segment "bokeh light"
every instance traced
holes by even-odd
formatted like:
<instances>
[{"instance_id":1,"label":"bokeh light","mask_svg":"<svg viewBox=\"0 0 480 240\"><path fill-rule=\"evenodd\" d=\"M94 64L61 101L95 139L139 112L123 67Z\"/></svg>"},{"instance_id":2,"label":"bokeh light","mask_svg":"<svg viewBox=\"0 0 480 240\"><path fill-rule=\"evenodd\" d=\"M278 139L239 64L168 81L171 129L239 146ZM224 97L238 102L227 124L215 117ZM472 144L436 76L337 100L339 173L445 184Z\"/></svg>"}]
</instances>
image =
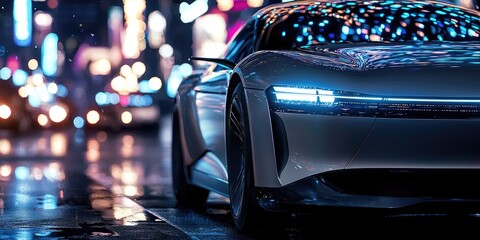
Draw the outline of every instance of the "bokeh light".
<instances>
[{"instance_id":1,"label":"bokeh light","mask_svg":"<svg viewBox=\"0 0 480 240\"><path fill-rule=\"evenodd\" d=\"M121 115L121 121L125 124L130 124L132 122L133 118L132 114L128 111L124 111Z\"/></svg>"},{"instance_id":2,"label":"bokeh light","mask_svg":"<svg viewBox=\"0 0 480 240\"><path fill-rule=\"evenodd\" d=\"M84 119L82 117L78 116L76 116L73 121L74 127L78 129L83 128L85 123Z\"/></svg>"},{"instance_id":3,"label":"bokeh light","mask_svg":"<svg viewBox=\"0 0 480 240\"><path fill-rule=\"evenodd\" d=\"M49 122L48 118L47 116L43 114L39 114L38 118L37 116L37 121L40 126L46 126Z\"/></svg>"},{"instance_id":4,"label":"bokeh light","mask_svg":"<svg viewBox=\"0 0 480 240\"><path fill-rule=\"evenodd\" d=\"M51 120L56 123L59 123L65 120L68 114L66 109L60 106L56 105L54 106L52 106L49 111L49 115Z\"/></svg>"},{"instance_id":5,"label":"bokeh light","mask_svg":"<svg viewBox=\"0 0 480 240\"><path fill-rule=\"evenodd\" d=\"M149 87L153 90L156 91L160 90L162 86L162 82L160 78L156 77L152 77L148 82Z\"/></svg>"},{"instance_id":6,"label":"bokeh light","mask_svg":"<svg viewBox=\"0 0 480 240\"><path fill-rule=\"evenodd\" d=\"M100 115L97 111L93 110L92 110L88 112L86 116L87 120L88 123L94 125L92 124L96 124L98 123L100 119Z\"/></svg>"},{"instance_id":7,"label":"bokeh light","mask_svg":"<svg viewBox=\"0 0 480 240\"><path fill-rule=\"evenodd\" d=\"M35 70L37 69L39 65L37 60L35 59L30 59L28 62L28 68L31 70Z\"/></svg>"},{"instance_id":8,"label":"bokeh light","mask_svg":"<svg viewBox=\"0 0 480 240\"><path fill-rule=\"evenodd\" d=\"M12 73L10 68L6 67L4 67L0 69L0 78L3 80L8 80L11 76Z\"/></svg>"},{"instance_id":9,"label":"bokeh light","mask_svg":"<svg viewBox=\"0 0 480 240\"><path fill-rule=\"evenodd\" d=\"M11 111L10 107L4 104L0 105L0 118L4 119L8 119L11 115L12 112Z\"/></svg>"}]
</instances>

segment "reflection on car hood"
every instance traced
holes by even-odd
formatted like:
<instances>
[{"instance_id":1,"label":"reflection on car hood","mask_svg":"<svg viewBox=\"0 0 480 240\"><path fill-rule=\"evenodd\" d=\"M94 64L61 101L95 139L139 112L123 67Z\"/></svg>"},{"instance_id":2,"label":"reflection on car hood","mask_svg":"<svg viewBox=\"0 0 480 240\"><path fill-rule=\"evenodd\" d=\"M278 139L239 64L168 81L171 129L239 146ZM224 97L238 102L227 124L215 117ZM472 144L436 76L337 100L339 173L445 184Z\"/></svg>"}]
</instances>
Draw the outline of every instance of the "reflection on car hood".
<instances>
[{"instance_id":1,"label":"reflection on car hood","mask_svg":"<svg viewBox=\"0 0 480 240\"><path fill-rule=\"evenodd\" d=\"M461 67L480 68L480 42L450 42L428 43L417 42L413 43L374 43L323 45L311 46L301 48L299 54L294 54L285 51L285 54L302 61L344 70L363 71L388 68L402 68L445 67L456 68Z\"/></svg>"}]
</instances>

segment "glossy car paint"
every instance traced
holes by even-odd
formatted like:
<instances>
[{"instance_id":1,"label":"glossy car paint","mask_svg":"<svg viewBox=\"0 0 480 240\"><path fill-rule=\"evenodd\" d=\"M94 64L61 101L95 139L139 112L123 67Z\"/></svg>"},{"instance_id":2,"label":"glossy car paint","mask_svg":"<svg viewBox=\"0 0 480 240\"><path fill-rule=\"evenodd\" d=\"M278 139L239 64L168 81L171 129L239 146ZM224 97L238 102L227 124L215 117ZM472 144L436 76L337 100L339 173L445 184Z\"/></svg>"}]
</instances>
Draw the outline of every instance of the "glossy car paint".
<instances>
[{"instance_id":1,"label":"glossy car paint","mask_svg":"<svg viewBox=\"0 0 480 240\"><path fill-rule=\"evenodd\" d=\"M416 117L409 115L333 115L273 109L269 89L273 86L281 86L322 89L347 92L382 98L403 98L416 103L429 99L445 101L466 100L480 100L480 44L476 42L414 42L344 43L313 45L294 50L266 50L256 49L253 53L231 60L238 63L232 71L215 71L215 65L201 76L184 81L178 91L176 106L180 115L182 142L186 165L191 175L189 182L228 196L227 160L225 154L225 101L239 80L244 85L252 142L252 155L255 186L268 197L258 200L263 208L279 208L280 203L333 206L378 207L384 208L405 206L428 201L432 202L441 201L462 202L461 198L449 197L399 196L365 195L343 192L328 184L323 178L327 174L353 170L369 171L382 170L394 171L447 170L480 170L480 148L476 147L475 140L480 133L480 115L474 114L468 118L442 115ZM285 193L280 201L272 194L277 188ZM259 12L256 19L262 19L261 14L267 14L273 7ZM290 7L297 3L278 5ZM284 141L274 140L279 137L285 137ZM306 3L307 7L314 3Z\"/></svg>"}]
</instances>

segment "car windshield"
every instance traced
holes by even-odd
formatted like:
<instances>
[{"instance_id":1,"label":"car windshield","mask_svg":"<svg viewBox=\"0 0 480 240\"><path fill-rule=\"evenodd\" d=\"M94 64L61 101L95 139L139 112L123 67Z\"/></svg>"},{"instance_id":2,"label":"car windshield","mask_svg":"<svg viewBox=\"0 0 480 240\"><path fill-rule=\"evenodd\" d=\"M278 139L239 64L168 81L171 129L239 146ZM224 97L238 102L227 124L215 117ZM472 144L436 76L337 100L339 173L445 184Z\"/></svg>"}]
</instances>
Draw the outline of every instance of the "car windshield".
<instances>
[{"instance_id":1,"label":"car windshield","mask_svg":"<svg viewBox=\"0 0 480 240\"><path fill-rule=\"evenodd\" d=\"M287 7L269 9L259 16L260 25L259 34L259 43L256 49L289 49L303 46L323 43L356 42L391 41L391 42L406 41L480 41L480 14L473 11L464 9L447 4L431 2L389 1L381 2L345 1L343 2L323 2L291 4Z\"/></svg>"}]
</instances>

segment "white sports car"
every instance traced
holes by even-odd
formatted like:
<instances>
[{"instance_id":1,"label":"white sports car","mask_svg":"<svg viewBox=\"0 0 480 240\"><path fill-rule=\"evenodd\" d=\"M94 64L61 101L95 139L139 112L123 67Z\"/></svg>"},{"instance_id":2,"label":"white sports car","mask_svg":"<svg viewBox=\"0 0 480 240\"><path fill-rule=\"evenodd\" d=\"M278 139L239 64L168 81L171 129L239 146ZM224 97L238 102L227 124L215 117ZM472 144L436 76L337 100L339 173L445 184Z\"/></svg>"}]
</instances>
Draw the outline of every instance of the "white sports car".
<instances>
[{"instance_id":1,"label":"white sports car","mask_svg":"<svg viewBox=\"0 0 480 240\"><path fill-rule=\"evenodd\" d=\"M180 85L174 106L173 125L173 183L178 202L194 205L204 203L210 190L229 197L234 221L239 230L247 229L256 223L258 215L266 210L280 210L293 211L293 206L320 207L399 208L420 204L443 203L453 204L480 203L480 148L478 144L480 131L480 13L441 2L400 0L384 1L305 1L272 5L256 13L229 44L224 55L218 59L194 58L214 62L213 66L201 75L191 76Z\"/></svg>"}]
</instances>

